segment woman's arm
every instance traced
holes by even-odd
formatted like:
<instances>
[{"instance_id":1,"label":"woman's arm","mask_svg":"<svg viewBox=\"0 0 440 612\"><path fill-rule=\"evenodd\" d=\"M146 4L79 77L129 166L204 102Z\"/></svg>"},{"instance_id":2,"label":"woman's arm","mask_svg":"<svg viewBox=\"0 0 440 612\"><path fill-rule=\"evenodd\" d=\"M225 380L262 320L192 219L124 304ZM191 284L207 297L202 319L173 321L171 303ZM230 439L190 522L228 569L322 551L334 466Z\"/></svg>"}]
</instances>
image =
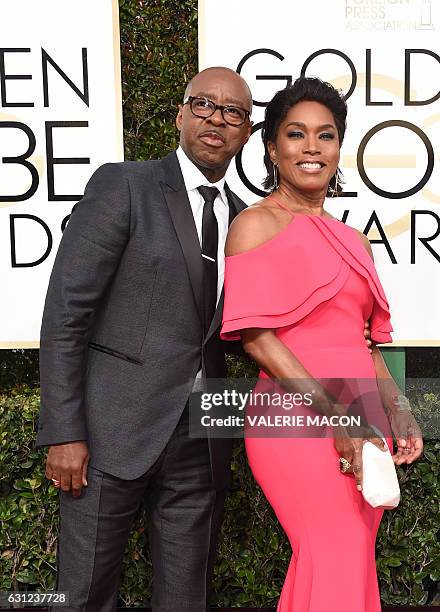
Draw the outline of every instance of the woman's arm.
<instances>
[{"instance_id":1,"label":"woman's arm","mask_svg":"<svg viewBox=\"0 0 440 612\"><path fill-rule=\"evenodd\" d=\"M421 431L416 421L411 412L409 403L396 383L390 373L380 350L373 344L371 352L375 369L378 387L384 409L390 422L391 427L396 439L398 450L393 456L394 462L399 465L402 463L411 463L416 459L421 456L423 449L423 440ZM371 258L374 260L373 254L369 240L362 232L359 232L360 237Z\"/></svg>"},{"instance_id":2,"label":"woman's arm","mask_svg":"<svg viewBox=\"0 0 440 612\"><path fill-rule=\"evenodd\" d=\"M340 404L315 380L287 346L279 340L272 329L263 329L250 328L240 330L244 349L271 378L278 380L283 388L292 393L299 393L303 395L311 393L313 397L312 409L328 417L346 415L348 407ZM340 456L345 458L351 466L348 472L353 473L355 477L357 489L362 491L362 450L364 442L368 440L382 450L386 451L388 446L367 427L358 429L357 437L352 437L345 426L333 426L335 448Z\"/></svg>"},{"instance_id":3,"label":"woman's arm","mask_svg":"<svg viewBox=\"0 0 440 612\"><path fill-rule=\"evenodd\" d=\"M383 405L386 413L389 419L395 414L399 406L397 404L395 398L402 395L402 392L389 371L381 352L377 346L373 343L372 352L372 356L378 385Z\"/></svg>"},{"instance_id":4,"label":"woman's arm","mask_svg":"<svg viewBox=\"0 0 440 612\"><path fill-rule=\"evenodd\" d=\"M280 341L272 329L263 329L251 328L241 330L242 343L245 351L266 373L270 378L278 380L285 390L291 392L304 394L313 392L314 401L313 408L318 412L328 417L335 415L346 415L347 409L337 403L313 377L285 344Z\"/></svg>"},{"instance_id":5,"label":"woman's arm","mask_svg":"<svg viewBox=\"0 0 440 612\"><path fill-rule=\"evenodd\" d=\"M372 356L376 374L377 382L382 402L397 443L397 451L393 456L394 462L398 465L405 463L409 464L421 456L423 449L423 437L420 428L411 411L409 402L395 382L388 369L380 350L374 345L372 349Z\"/></svg>"}]
</instances>

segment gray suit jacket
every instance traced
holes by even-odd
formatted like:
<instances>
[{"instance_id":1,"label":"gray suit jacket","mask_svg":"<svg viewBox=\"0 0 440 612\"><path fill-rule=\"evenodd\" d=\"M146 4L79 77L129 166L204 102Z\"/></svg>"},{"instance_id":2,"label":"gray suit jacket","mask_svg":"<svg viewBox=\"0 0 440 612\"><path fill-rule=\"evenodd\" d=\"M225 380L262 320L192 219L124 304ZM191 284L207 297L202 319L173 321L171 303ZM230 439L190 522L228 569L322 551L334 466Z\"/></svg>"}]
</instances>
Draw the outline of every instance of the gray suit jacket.
<instances>
[{"instance_id":1,"label":"gray suit jacket","mask_svg":"<svg viewBox=\"0 0 440 612\"><path fill-rule=\"evenodd\" d=\"M90 452L90 465L125 479L136 479L154 463L169 439L189 397L195 376L201 366L206 377L226 377L225 344L219 340L223 301L222 296L207 335L203 337L203 312L202 261L199 241L189 201L176 155L172 153L162 160L105 164L95 172L86 187L84 197L74 206L58 250L49 283L41 328L40 360L41 405L36 447L86 439ZM210 439L212 473L217 489L228 485L231 440ZM237 214L246 205L226 187L230 207Z\"/></svg>"}]
</instances>

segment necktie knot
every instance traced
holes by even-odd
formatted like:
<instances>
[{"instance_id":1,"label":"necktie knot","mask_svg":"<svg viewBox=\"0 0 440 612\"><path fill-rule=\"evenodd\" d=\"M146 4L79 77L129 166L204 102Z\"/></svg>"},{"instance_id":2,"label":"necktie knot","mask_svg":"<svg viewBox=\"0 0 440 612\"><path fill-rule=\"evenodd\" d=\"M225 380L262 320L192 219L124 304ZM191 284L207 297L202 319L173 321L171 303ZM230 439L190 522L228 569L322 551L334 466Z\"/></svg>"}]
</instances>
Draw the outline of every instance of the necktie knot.
<instances>
[{"instance_id":1,"label":"necktie knot","mask_svg":"<svg viewBox=\"0 0 440 612\"><path fill-rule=\"evenodd\" d=\"M219 193L219 191L216 187L200 186L202 187L198 187L198 190L202 196L205 202L208 203L213 204L216 198Z\"/></svg>"}]
</instances>

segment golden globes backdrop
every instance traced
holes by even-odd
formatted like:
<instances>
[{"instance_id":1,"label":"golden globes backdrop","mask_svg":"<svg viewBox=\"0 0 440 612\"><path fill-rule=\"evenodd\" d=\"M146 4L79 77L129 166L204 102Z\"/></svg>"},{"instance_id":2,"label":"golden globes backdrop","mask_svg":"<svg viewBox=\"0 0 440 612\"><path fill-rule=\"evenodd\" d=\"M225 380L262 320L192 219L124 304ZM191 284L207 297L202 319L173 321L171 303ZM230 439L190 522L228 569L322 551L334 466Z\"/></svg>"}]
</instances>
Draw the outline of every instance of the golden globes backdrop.
<instances>
[{"instance_id":1,"label":"golden globes backdrop","mask_svg":"<svg viewBox=\"0 0 440 612\"><path fill-rule=\"evenodd\" d=\"M344 91L349 107L347 133L341 153L341 166L345 179L345 197L326 201L327 210L350 225L367 232L372 243L375 260L391 306L394 344L402 346L440 345L440 2L424 0L276 0L268 2L249 0L199 0L199 69L223 64L238 71L250 85L254 100L253 135L227 176L230 186L249 204L264 196L261 185L264 174L261 128L265 105L276 91L283 88L299 75L318 76Z\"/></svg>"},{"instance_id":2,"label":"golden globes backdrop","mask_svg":"<svg viewBox=\"0 0 440 612\"><path fill-rule=\"evenodd\" d=\"M20 0L4 0L1 4L0 28L0 266L2 297L0 301L0 348L19 347L37 347L43 307L49 276L57 249L72 206L82 196L85 184L94 170L104 162L123 160L122 119L119 43L118 0Z\"/></svg>"}]
</instances>

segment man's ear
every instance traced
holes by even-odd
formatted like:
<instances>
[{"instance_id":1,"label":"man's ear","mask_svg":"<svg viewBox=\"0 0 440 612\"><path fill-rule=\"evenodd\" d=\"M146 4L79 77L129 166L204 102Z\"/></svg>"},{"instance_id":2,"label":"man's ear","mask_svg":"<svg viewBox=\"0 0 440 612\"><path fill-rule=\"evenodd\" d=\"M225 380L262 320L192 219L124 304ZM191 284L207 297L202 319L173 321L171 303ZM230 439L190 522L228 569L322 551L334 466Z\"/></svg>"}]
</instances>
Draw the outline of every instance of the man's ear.
<instances>
[{"instance_id":1,"label":"man's ear","mask_svg":"<svg viewBox=\"0 0 440 612\"><path fill-rule=\"evenodd\" d=\"M243 146L247 143L251 135L252 131L252 127L253 123L249 121L248 124L246 132L244 135L243 140Z\"/></svg>"},{"instance_id":2,"label":"man's ear","mask_svg":"<svg viewBox=\"0 0 440 612\"><path fill-rule=\"evenodd\" d=\"M182 112L183 114L183 106L179 104L178 109L179 109L176 117L175 122L177 128L180 132L181 128L183 119Z\"/></svg>"}]
</instances>

